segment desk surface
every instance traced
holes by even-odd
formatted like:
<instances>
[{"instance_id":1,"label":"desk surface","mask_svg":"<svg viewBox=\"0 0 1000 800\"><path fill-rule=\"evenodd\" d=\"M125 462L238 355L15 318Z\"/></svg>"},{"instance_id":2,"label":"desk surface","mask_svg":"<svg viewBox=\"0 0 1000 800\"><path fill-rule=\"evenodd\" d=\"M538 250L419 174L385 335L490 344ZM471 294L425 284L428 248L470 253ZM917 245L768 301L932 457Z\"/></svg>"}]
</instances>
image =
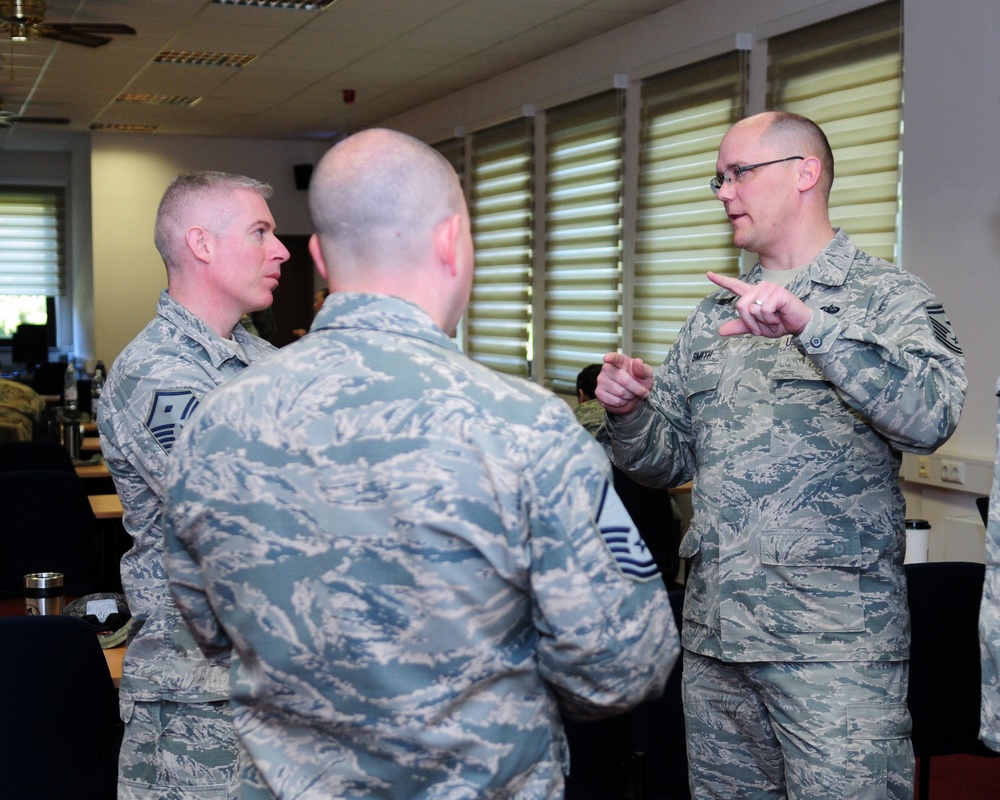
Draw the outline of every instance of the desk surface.
<instances>
[{"instance_id":1,"label":"desk surface","mask_svg":"<svg viewBox=\"0 0 1000 800\"><path fill-rule=\"evenodd\" d=\"M125 645L119 647L104 649L103 652L109 668L115 686L119 686L122 674L122 663L125 650Z\"/></svg>"},{"instance_id":2,"label":"desk surface","mask_svg":"<svg viewBox=\"0 0 1000 800\"><path fill-rule=\"evenodd\" d=\"M97 519L121 519L123 515L123 508L118 494L97 494L88 496L91 507Z\"/></svg>"},{"instance_id":3,"label":"desk surface","mask_svg":"<svg viewBox=\"0 0 1000 800\"><path fill-rule=\"evenodd\" d=\"M77 475L82 478L103 478L110 477L110 472L104 462L97 464L77 465L75 468Z\"/></svg>"}]
</instances>

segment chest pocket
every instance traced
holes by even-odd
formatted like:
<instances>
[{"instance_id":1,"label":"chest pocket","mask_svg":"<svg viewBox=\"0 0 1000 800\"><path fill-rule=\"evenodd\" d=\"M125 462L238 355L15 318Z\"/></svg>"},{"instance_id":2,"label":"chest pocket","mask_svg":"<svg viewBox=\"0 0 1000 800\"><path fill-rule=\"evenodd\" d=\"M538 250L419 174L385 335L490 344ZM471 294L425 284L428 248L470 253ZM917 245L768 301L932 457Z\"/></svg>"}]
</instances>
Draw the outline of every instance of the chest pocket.
<instances>
[{"instance_id":1,"label":"chest pocket","mask_svg":"<svg viewBox=\"0 0 1000 800\"><path fill-rule=\"evenodd\" d=\"M718 395L725 362L725 351L721 348L698 351L693 356L687 379L687 398L691 414L693 442L697 466L703 466L710 456L713 438L713 428L718 427L712 422L720 412L720 399Z\"/></svg>"},{"instance_id":2,"label":"chest pocket","mask_svg":"<svg viewBox=\"0 0 1000 800\"><path fill-rule=\"evenodd\" d=\"M774 405L770 452L775 457L806 455L812 458L841 457L853 440L855 418L852 411L842 402L834 389L819 369L797 350L790 348L777 358L768 376L773 388Z\"/></svg>"}]
</instances>

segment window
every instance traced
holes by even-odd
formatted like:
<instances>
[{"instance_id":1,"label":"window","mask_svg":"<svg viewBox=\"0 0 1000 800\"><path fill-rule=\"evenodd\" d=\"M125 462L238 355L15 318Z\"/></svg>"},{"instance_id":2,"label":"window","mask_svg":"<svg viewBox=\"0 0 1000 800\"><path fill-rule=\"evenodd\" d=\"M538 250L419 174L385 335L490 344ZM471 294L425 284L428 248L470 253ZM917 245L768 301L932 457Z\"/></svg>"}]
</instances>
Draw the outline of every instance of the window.
<instances>
[{"instance_id":1,"label":"window","mask_svg":"<svg viewBox=\"0 0 1000 800\"><path fill-rule=\"evenodd\" d=\"M472 138L470 209L476 263L471 298L465 321L465 350L473 358L500 372L528 377L531 371L531 350L532 176L532 152L533 120L528 117L477 133Z\"/></svg>"},{"instance_id":2,"label":"window","mask_svg":"<svg viewBox=\"0 0 1000 800\"><path fill-rule=\"evenodd\" d=\"M466 319L466 351L496 370L532 377L558 392L572 395L578 370L619 348L652 364L661 363L690 312L713 287L704 273L739 274L741 257L723 208L709 190L721 139L731 125L748 114L768 108L793 111L814 119L826 132L835 153L836 173L830 206L833 224L844 227L863 250L892 261L896 258L901 131L902 67L900 3L895 0L762 41L752 50L731 51L642 81L637 90L640 108L625 115L625 90L608 91L544 111L535 132L529 118L467 136L470 207L477 262L472 301ZM766 90L748 101L752 57L767 56ZM635 230L623 231L623 221L635 218ZM639 128L625 136L624 126L635 120ZM532 223L532 208L545 217ZM625 152L625 141L639 144ZM533 139L543 151L532 153Z\"/></svg>"},{"instance_id":3,"label":"window","mask_svg":"<svg viewBox=\"0 0 1000 800\"><path fill-rule=\"evenodd\" d=\"M585 365L601 361L605 353L621 348L622 327L622 135L624 92L616 90L553 109L546 115L545 192L546 235L544 261L544 384L558 392L574 394L577 374Z\"/></svg>"},{"instance_id":4,"label":"window","mask_svg":"<svg viewBox=\"0 0 1000 800\"><path fill-rule=\"evenodd\" d=\"M0 188L0 338L9 339L21 323L49 326L49 340L54 341L54 298L63 293L63 194L61 190L52 190Z\"/></svg>"},{"instance_id":5,"label":"window","mask_svg":"<svg viewBox=\"0 0 1000 800\"><path fill-rule=\"evenodd\" d=\"M791 111L809 117L822 127L832 146L835 162L835 179L829 202L832 224L843 227L860 249L891 261L897 260L902 80L901 23L899 2L888 2L769 40L769 108Z\"/></svg>"},{"instance_id":6,"label":"window","mask_svg":"<svg viewBox=\"0 0 1000 800\"><path fill-rule=\"evenodd\" d=\"M732 244L732 230L720 204L707 186L714 173L719 145L727 129L744 115L745 53L735 52L646 80L641 87L642 117L637 225L634 261L634 302L630 354L652 364L659 364L676 338L682 323L700 300L715 286L704 275L709 270L735 276L739 271L739 249Z\"/></svg>"}]
</instances>

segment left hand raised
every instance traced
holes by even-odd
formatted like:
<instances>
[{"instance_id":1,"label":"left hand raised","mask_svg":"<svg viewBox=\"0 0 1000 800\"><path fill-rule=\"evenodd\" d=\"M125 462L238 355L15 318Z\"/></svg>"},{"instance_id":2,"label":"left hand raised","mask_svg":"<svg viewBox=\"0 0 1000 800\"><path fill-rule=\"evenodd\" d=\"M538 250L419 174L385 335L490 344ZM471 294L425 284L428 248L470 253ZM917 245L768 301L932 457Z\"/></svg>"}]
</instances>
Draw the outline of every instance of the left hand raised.
<instances>
[{"instance_id":1,"label":"left hand raised","mask_svg":"<svg viewBox=\"0 0 1000 800\"><path fill-rule=\"evenodd\" d=\"M782 287L770 282L762 282L752 285L733 277L708 272L707 276L713 283L736 294L739 298L735 304L740 319L727 321L717 331L723 336L750 334L771 338L778 338L790 334L794 336L802 332L813 311L798 298Z\"/></svg>"}]
</instances>

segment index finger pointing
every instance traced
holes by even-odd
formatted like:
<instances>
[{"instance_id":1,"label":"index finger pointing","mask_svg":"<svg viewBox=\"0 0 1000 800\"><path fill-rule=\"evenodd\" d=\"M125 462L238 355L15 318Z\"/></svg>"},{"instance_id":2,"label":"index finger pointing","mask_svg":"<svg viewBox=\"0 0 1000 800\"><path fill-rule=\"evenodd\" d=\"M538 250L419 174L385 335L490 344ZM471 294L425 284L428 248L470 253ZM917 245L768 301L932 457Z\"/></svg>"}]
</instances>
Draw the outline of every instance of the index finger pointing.
<instances>
[{"instance_id":1,"label":"index finger pointing","mask_svg":"<svg viewBox=\"0 0 1000 800\"><path fill-rule=\"evenodd\" d=\"M719 286L732 292L740 297L751 288L750 285L734 277L719 274L709 271L706 276L714 283Z\"/></svg>"}]
</instances>

